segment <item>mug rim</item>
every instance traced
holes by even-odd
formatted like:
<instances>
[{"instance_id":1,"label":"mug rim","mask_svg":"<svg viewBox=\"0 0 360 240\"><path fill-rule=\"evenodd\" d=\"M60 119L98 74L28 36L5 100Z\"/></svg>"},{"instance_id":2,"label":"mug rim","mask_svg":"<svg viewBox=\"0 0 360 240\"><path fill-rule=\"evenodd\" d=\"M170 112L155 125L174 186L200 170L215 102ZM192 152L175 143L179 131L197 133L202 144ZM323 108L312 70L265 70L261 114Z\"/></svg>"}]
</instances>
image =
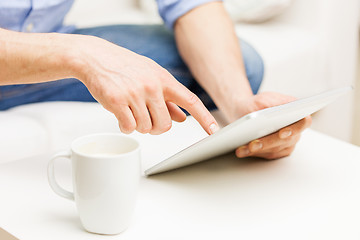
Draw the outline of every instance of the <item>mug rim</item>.
<instances>
[{"instance_id":1,"label":"mug rim","mask_svg":"<svg viewBox=\"0 0 360 240\"><path fill-rule=\"evenodd\" d=\"M140 142L134 138L129 136L122 133L96 133L92 134L88 134L77 138L72 141L70 147L71 152L83 157L90 158L99 158L99 155L89 154L83 153L78 151L74 149L76 143L84 139L92 137L101 136L113 136L125 138L132 141L136 143L136 147L132 150L127 152L108 156L104 154L105 155L101 155L101 158L108 158L106 159L116 158L116 157L129 155L140 150Z\"/></svg>"}]
</instances>

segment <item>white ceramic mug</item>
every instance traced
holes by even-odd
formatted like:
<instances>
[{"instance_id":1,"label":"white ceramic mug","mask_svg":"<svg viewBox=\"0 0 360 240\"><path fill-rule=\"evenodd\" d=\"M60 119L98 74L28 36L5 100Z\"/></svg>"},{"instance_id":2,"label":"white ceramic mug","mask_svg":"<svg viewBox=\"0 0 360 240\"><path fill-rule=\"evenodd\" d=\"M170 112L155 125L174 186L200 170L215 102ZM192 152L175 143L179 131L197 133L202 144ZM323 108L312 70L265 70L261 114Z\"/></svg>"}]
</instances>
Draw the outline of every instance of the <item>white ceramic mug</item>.
<instances>
[{"instance_id":1,"label":"white ceramic mug","mask_svg":"<svg viewBox=\"0 0 360 240\"><path fill-rule=\"evenodd\" d=\"M140 175L140 147L138 142L133 138L120 134L95 134L77 138L71 145L71 150L66 152L61 152L53 156L48 165L48 179L51 187L58 195L71 200L75 200L80 218L82 224L87 231L100 234L117 234L125 230L129 225L135 204ZM59 158L71 159L72 165L72 169L73 193L65 190L59 186L54 177L54 161Z\"/></svg>"}]
</instances>

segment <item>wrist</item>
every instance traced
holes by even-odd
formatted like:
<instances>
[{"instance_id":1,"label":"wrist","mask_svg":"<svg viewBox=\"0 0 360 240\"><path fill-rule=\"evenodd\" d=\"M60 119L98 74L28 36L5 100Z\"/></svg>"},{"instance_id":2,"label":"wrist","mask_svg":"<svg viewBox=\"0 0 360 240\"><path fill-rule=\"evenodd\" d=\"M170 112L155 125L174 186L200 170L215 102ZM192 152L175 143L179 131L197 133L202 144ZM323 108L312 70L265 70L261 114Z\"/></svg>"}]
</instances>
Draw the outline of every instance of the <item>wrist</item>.
<instances>
[{"instance_id":1,"label":"wrist","mask_svg":"<svg viewBox=\"0 0 360 240\"><path fill-rule=\"evenodd\" d=\"M213 94L209 93L217 106L223 113L228 121L231 122L235 120L240 117L243 113L239 111L243 108L239 108L239 106L242 106L244 102L246 102L253 97L253 94L249 83L247 77L239 74L237 77L233 75L223 79L228 79L228 81L223 80L219 86L215 90Z\"/></svg>"},{"instance_id":2,"label":"wrist","mask_svg":"<svg viewBox=\"0 0 360 240\"><path fill-rule=\"evenodd\" d=\"M90 68L89 63L86 52L84 50L84 45L86 45L87 36L73 35L66 35L63 40L64 42L62 50L60 54L61 56L60 58L64 64L66 69L68 69L68 73L71 77L76 78L85 84L87 77Z\"/></svg>"}]
</instances>

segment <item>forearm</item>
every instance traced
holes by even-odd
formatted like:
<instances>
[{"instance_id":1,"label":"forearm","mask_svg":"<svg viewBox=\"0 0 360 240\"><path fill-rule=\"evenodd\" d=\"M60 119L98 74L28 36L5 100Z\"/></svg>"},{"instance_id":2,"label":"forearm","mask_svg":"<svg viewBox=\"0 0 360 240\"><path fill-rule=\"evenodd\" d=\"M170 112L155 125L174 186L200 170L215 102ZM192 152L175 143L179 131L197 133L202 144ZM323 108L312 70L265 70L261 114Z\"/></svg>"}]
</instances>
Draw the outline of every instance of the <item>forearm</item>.
<instances>
[{"instance_id":1,"label":"forearm","mask_svg":"<svg viewBox=\"0 0 360 240\"><path fill-rule=\"evenodd\" d=\"M248 81L246 75L240 47L234 29L233 25L221 2L214 2L206 4L194 9L178 19L175 25L175 34L178 48L182 57L189 67L192 73L199 83L209 94L217 105L225 114L230 115L232 104L253 95Z\"/></svg>"},{"instance_id":2,"label":"forearm","mask_svg":"<svg viewBox=\"0 0 360 240\"><path fill-rule=\"evenodd\" d=\"M74 50L69 48L69 38L65 34L49 33L44 34L44 33L37 34L21 33L0 29L0 85L17 84L33 83L49 81L72 77L76 77L75 64L76 59L71 57L75 52Z\"/></svg>"}]
</instances>

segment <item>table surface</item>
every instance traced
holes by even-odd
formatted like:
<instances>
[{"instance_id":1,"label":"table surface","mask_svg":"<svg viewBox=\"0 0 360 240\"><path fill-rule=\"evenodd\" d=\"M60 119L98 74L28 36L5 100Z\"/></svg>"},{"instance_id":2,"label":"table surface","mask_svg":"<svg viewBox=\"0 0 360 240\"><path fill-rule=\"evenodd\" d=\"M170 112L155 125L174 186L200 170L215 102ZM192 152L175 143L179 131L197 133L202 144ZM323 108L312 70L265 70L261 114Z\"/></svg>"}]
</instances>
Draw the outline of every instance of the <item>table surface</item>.
<instances>
[{"instance_id":1,"label":"table surface","mask_svg":"<svg viewBox=\"0 0 360 240\"><path fill-rule=\"evenodd\" d=\"M87 233L81 226L74 203L55 195L48 185L46 171L48 156L4 163L0 164L0 226L21 240L64 239L85 240L98 239L261 239L308 239L337 239L360 240L360 148L308 129L291 156L275 161L265 161L253 158L237 159L232 153L187 167L147 178L143 177L141 181L137 203L131 226L123 233L113 236L105 236ZM56 175L62 185L71 187L70 174L70 164L64 161L56 164ZM156 140L151 143L152 152L162 152ZM163 143L171 134L156 138ZM186 132L179 128L176 134L185 136Z\"/></svg>"}]
</instances>

